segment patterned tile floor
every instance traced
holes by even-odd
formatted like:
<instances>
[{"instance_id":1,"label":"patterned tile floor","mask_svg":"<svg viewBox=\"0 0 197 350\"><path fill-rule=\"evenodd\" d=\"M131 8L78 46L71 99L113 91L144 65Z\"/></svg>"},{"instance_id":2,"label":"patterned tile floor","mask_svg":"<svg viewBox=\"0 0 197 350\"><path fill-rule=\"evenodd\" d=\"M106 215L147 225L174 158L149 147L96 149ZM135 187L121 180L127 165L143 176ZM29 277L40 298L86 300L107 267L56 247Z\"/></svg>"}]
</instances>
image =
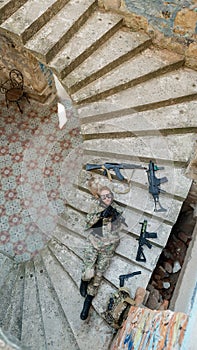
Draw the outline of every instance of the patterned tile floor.
<instances>
[{"instance_id":1,"label":"patterned tile floor","mask_svg":"<svg viewBox=\"0 0 197 350\"><path fill-rule=\"evenodd\" d=\"M58 215L63 212L66 201L63 186L66 185L65 170L62 174L62 167L66 159L72 150L80 146L81 142L77 116L69 99L62 101L66 109L68 119L66 125L60 130L57 111L57 102L49 106L40 104L34 101L29 104L26 102L22 105L23 111L22 115L15 104L11 104L7 110L3 94L0 97L0 172L1 176L0 185L0 250L14 257L16 261L23 261L28 260L38 252L50 238L56 226Z\"/></svg>"}]
</instances>

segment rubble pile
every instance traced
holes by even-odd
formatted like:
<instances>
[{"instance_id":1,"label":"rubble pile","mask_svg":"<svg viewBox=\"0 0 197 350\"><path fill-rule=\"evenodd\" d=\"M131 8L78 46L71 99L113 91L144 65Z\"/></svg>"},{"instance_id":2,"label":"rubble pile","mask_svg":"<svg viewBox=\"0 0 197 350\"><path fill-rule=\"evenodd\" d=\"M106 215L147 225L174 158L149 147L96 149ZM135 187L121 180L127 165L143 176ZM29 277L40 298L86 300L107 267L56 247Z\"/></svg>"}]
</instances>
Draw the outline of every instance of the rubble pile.
<instances>
[{"instance_id":1,"label":"rubble pile","mask_svg":"<svg viewBox=\"0 0 197 350\"><path fill-rule=\"evenodd\" d=\"M153 273L149 284L147 289L150 293L146 305L149 308L155 310L164 310L168 308L171 299L183 264L189 244L192 239L192 236L196 220L194 207L191 201L194 195L190 196L190 201L186 200L183 206L177 221L173 228L170 236L166 246L163 251L160 257L156 267Z\"/></svg>"}]
</instances>

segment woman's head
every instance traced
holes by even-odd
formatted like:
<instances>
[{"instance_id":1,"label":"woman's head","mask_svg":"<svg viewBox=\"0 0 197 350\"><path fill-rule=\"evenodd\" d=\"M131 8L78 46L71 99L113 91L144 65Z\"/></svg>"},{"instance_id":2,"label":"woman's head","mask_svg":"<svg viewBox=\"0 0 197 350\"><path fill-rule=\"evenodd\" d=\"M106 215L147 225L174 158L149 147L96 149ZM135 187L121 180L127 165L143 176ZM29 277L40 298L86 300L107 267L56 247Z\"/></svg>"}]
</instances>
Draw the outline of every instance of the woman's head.
<instances>
[{"instance_id":1,"label":"woman's head","mask_svg":"<svg viewBox=\"0 0 197 350\"><path fill-rule=\"evenodd\" d=\"M108 206L113 202L113 198L114 198L113 194L110 189L106 186L104 186L100 188L99 193L98 192L101 202L102 202L107 206Z\"/></svg>"}]
</instances>

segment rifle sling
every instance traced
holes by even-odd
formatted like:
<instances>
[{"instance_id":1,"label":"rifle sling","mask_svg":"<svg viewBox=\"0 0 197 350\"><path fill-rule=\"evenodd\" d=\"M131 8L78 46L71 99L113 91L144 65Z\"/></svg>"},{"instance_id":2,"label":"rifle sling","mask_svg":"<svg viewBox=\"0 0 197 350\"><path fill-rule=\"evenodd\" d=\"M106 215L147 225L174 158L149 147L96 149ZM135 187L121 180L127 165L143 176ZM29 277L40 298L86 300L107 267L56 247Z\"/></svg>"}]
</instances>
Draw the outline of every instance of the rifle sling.
<instances>
[{"instance_id":1,"label":"rifle sling","mask_svg":"<svg viewBox=\"0 0 197 350\"><path fill-rule=\"evenodd\" d=\"M104 171L102 172L106 172L107 176L110 181L112 181L112 177L109 170L103 165L102 164L101 169Z\"/></svg>"}]
</instances>

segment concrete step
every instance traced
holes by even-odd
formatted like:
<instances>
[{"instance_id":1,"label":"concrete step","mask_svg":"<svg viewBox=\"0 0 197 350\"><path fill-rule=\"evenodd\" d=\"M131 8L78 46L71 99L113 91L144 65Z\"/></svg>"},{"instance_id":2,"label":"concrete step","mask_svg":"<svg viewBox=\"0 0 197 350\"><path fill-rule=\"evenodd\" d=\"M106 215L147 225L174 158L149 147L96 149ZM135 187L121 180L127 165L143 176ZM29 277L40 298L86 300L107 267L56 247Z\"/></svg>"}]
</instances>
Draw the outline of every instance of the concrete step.
<instances>
[{"instance_id":1,"label":"concrete step","mask_svg":"<svg viewBox=\"0 0 197 350\"><path fill-rule=\"evenodd\" d=\"M23 306L22 325L22 329L21 340L24 346L28 346L32 350L43 349L47 349L47 346L45 336L44 327L38 293L33 261L31 260L25 263L25 275L24 298ZM31 324L34 327L30 327Z\"/></svg>"},{"instance_id":2,"label":"concrete step","mask_svg":"<svg viewBox=\"0 0 197 350\"><path fill-rule=\"evenodd\" d=\"M85 140L83 144L84 149L84 153L93 156L120 157L124 157L131 161L133 158L134 160L141 159L154 159L155 163L162 164L168 164L173 166L173 162L178 165L186 166L190 158L195 146L196 138L196 133L192 133L190 134L176 135L176 137L173 135L168 135L164 137L160 134L156 136L128 137L101 139Z\"/></svg>"},{"instance_id":3,"label":"concrete step","mask_svg":"<svg viewBox=\"0 0 197 350\"><path fill-rule=\"evenodd\" d=\"M184 61L183 57L179 55L172 53L166 50L157 50L154 48L150 49L150 48L141 53L120 65L109 71L103 76L94 81L86 86L75 93L71 95L72 99L77 103L87 103L97 101L111 95L136 85L165 73L179 68L183 65Z\"/></svg>"},{"instance_id":4,"label":"concrete step","mask_svg":"<svg viewBox=\"0 0 197 350\"><path fill-rule=\"evenodd\" d=\"M75 254L82 260L83 258L83 251L85 247L86 243L85 237L79 235L74 232L70 231L65 227L61 226L58 225L55 231L54 232L54 238L69 248L69 250ZM79 265L79 270L81 271L80 267Z\"/></svg>"},{"instance_id":5,"label":"concrete step","mask_svg":"<svg viewBox=\"0 0 197 350\"><path fill-rule=\"evenodd\" d=\"M138 32L133 32L130 30L125 28L121 28L110 38L93 52L91 56L90 56L73 71L67 75L63 82L70 94L75 92L80 89L84 86L90 83L99 77L104 75L110 70L122 64L127 60L143 50L149 46L150 46L151 42L150 38L146 35Z\"/></svg>"},{"instance_id":6,"label":"concrete step","mask_svg":"<svg viewBox=\"0 0 197 350\"><path fill-rule=\"evenodd\" d=\"M23 307L24 287L24 273L25 267L24 263L21 263L18 270L17 279L12 291L11 292L11 300L9 305L5 316L3 329L7 331L18 339L21 340L22 318Z\"/></svg>"},{"instance_id":7,"label":"concrete step","mask_svg":"<svg viewBox=\"0 0 197 350\"><path fill-rule=\"evenodd\" d=\"M79 289L81 278L82 261L80 257L79 256L74 254L70 248L60 240L59 239L59 235L57 235L58 237L56 240L56 236L52 238L48 244L48 247L51 252L56 258L68 274L73 281L74 281ZM64 229L65 235L67 235L66 229Z\"/></svg>"},{"instance_id":8,"label":"concrete step","mask_svg":"<svg viewBox=\"0 0 197 350\"><path fill-rule=\"evenodd\" d=\"M112 36L120 27L122 23L122 18L118 15L110 13L103 13L99 11L95 11L95 12L80 29L78 32L76 32L70 40L50 63L49 65L51 69L55 71L56 75L62 79L80 64L98 48L102 44Z\"/></svg>"},{"instance_id":9,"label":"concrete step","mask_svg":"<svg viewBox=\"0 0 197 350\"><path fill-rule=\"evenodd\" d=\"M136 186L132 186L128 194L122 194L116 193L116 198L117 202L123 205L145 214L152 217L153 216L158 219L163 220L170 225L174 224L176 220L183 202L178 200L163 194L160 197L160 201L163 207L168 210L165 212L154 212L154 202L151 194L149 194L148 189L141 188ZM67 203L79 210L82 208L88 212L90 211L93 203L92 196L78 189L72 192L74 193L66 194ZM164 184L161 189L165 189Z\"/></svg>"},{"instance_id":10,"label":"concrete step","mask_svg":"<svg viewBox=\"0 0 197 350\"><path fill-rule=\"evenodd\" d=\"M133 87L110 96L100 101L84 105L78 108L78 112L82 123L91 122L128 114L139 112L137 111L148 110L158 108L164 106L197 99L197 87L196 83L197 75L197 71L186 68L181 68L176 71L167 73L161 76L157 77Z\"/></svg>"},{"instance_id":11,"label":"concrete step","mask_svg":"<svg viewBox=\"0 0 197 350\"><path fill-rule=\"evenodd\" d=\"M2 0L0 3L0 24L2 23L9 17L14 13L20 8L20 6L24 5L27 0Z\"/></svg>"},{"instance_id":12,"label":"concrete step","mask_svg":"<svg viewBox=\"0 0 197 350\"><path fill-rule=\"evenodd\" d=\"M109 346L112 339L112 330L100 316L96 312L91 309L90 312L90 318L85 322L81 320L79 316L81 312L83 306L84 298L80 297L79 291L75 283L69 276L60 264L54 257L46 251L43 257L44 262L49 275L50 275L54 286L57 293L63 309L71 327L78 345L75 349L85 350L94 348L96 350L106 350Z\"/></svg>"},{"instance_id":13,"label":"concrete step","mask_svg":"<svg viewBox=\"0 0 197 350\"><path fill-rule=\"evenodd\" d=\"M164 166L164 170L159 170L155 172L156 177L161 178L166 176L169 181L164 184L165 188L166 194L171 196L173 195L176 199L183 200L185 199L188 193L191 186L191 180L185 176L185 167L177 167L173 164L164 164L160 161L154 163L160 167ZM89 171L82 170L78 177L84 179L83 182L91 178L93 175L99 183L113 187L115 192L118 191L122 191L122 192L128 188L128 184L123 181L119 181L114 171L110 170L110 174L112 175L112 183L106 178L108 177L98 176L103 174L103 172L99 170ZM96 157L88 155L84 155L83 159L84 165L89 163L92 164L98 164L103 165L105 162L110 163L123 163L136 165L140 165L148 170L149 159L143 162L135 160L130 161L124 158L110 157ZM148 179L147 174L145 169L121 169L120 172L127 180L131 181L131 188L134 184L134 186L142 187L148 189ZM160 188L164 188L162 184Z\"/></svg>"},{"instance_id":14,"label":"concrete step","mask_svg":"<svg viewBox=\"0 0 197 350\"><path fill-rule=\"evenodd\" d=\"M173 220L174 210L178 209L184 198L176 195L176 191L169 192L166 187L168 183L161 184L161 189L166 190L165 194L160 194L160 201L164 208L168 209L166 213L157 212L153 212L154 204L152 196L148 191L148 183L147 179L143 179L147 182L142 185L136 181L131 183L130 187L126 184L119 181L109 181L107 177L102 175L94 174L95 183L99 183L100 186L107 186L111 189L115 196L115 200L122 206L123 211L126 221L131 228L135 228L132 232L136 234L136 227L134 226L142 220L143 215L147 215L149 217L149 221L153 219L157 221L157 226L163 222L166 224L173 225ZM91 176L92 175L84 171L78 179L78 185L79 189L73 190L74 194L73 197L77 195L77 201L80 203L74 207L79 209L84 199L84 207L89 211L91 207L91 195L86 194L89 190L88 182ZM174 175L167 172L163 173L159 172L158 178L165 176L167 176L169 182L174 181L172 188L176 189L176 183L178 180L173 178ZM187 194L192 183L192 181L182 176L181 183L185 190L185 195ZM68 196L68 203L74 203L74 198ZM166 242L165 240L158 243L164 246ZM135 170L137 178L137 171L141 176L140 170ZM130 220L130 216L134 216L135 220ZM87 192L78 191L80 188ZM124 190L129 190L126 194ZM92 200L92 205L94 204L94 200ZM156 223L153 223L154 228ZM140 201L141 203L141 210L140 207ZM169 227L168 232L169 233Z\"/></svg>"},{"instance_id":15,"label":"concrete step","mask_svg":"<svg viewBox=\"0 0 197 350\"><path fill-rule=\"evenodd\" d=\"M171 231L172 226L168 224L162 220L157 220L160 218L155 217L151 217L143 213L136 211L131 208L127 207L122 207L123 211L123 215L128 226L128 228L124 227L123 234L125 235L126 232L129 232L133 237L138 238L140 235L140 227L139 223L143 221L144 219L148 221L148 231L150 228L152 232L157 232L158 236L156 240L150 238L149 240L154 244L161 247L165 247L168 237ZM65 230L74 232L74 236L77 234L82 237L86 238L87 234L84 230L85 226L85 215L76 210L72 208L67 207L65 213L63 213L59 219L59 224L55 232L58 233L58 239L64 243ZM112 186L106 182L100 182L110 187Z\"/></svg>"},{"instance_id":16,"label":"concrete step","mask_svg":"<svg viewBox=\"0 0 197 350\"><path fill-rule=\"evenodd\" d=\"M8 34L16 41L22 44L24 44L36 33L69 1L67 0L47 0L49 1L41 0L28 0L15 12L3 23L0 28L0 32Z\"/></svg>"},{"instance_id":17,"label":"concrete step","mask_svg":"<svg viewBox=\"0 0 197 350\"><path fill-rule=\"evenodd\" d=\"M138 233L139 227L138 225L140 221L142 221L144 216L149 217L148 221L153 218L156 220L160 220L160 225L163 221L166 225L166 223L171 226L175 222L181 206L182 204L182 200L175 199L174 195L170 196L160 194L160 201L163 207L167 209L167 212L153 212L154 202L152 196L148 191L148 186L145 188L139 187L134 184L131 187L129 193L118 193L121 188L120 182L116 187L116 192L114 191L113 184L105 177L98 176L100 177L95 177L95 180L101 185L105 185L112 189L114 193L116 202L124 207L124 211L123 213L129 226L129 230L136 235L136 229ZM91 207L90 200L91 202L91 196L86 193L76 189L72 198L70 195L70 202L74 204L74 197L77 197L78 207L82 206L82 202L86 203L88 208L87 213ZM88 190L88 178L85 174L85 176L79 178L79 187L86 191ZM130 221L131 214L132 216L134 211L142 214L140 220L136 220L136 214L135 217L135 221ZM162 238L160 244L164 246L166 242ZM156 228L155 223L151 223L151 227ZM165 190L165 183L160 187ZM96 202L92 199L92 205ZM154 239L152 243L157 243ZM170 232L168 226L168 235ZM162 231L160 227L157 225L157 226Z\"/></svg>"},{"instance_id":18,"label":"concrete step","mask_svg":"<svg viewBox=\"0 0 197 350\"><path fill-rule=\"evenodd\" d=\"M197 116L196 112L197 108L197 101L191 101L189 102L185 102L170 106L165 106L160 108L138 112L134 112L130 114L115 118L111 118L104 121L83 124L81 127L81 132L86 139L102 137L102 138L122 136L130 136L159 135L175 134L192 132L192 131L196 132L197 128Z\"/></svg>"},{"instance_id":19,"label":"concrete step","mask_svg":"<svg viewBox=\"0 0 197 350\"><path fill-rule=\"evenodd\" d=\"M49 248L53 254L75 283L77 286L79 291L81 276L82 260L76 255L71 252L67 247L66 245L65 245L53 238L48 245ZM99 293L97 295L93 300L93 305L98 314L102 316L102 312L106 311L106 305L108 298L108 296L116 291L117 289L112 286L105 280L103 280L99 289Z\"/></svg>"},{"instance_id":20,"label":"concrete step","mask_svg":"<svg viewBox=\"0 0 197 350\"><path fill-rule=\"evenodd\" d=\"M76 341L71 330L66 317L63 309L59 301L53 282L49 276L46 270L40 254L34 260L34 264L39 296L40 305L41 309L44 326L44 330L47 342L47 349L59 350L63 350L67 349L74 350L79 349L76 346ZM50 254L47 250L47 254L43 252L43 257Z\"/></svg>"},{"instance_id":21,"label":"concrete step","mask_svg":"<svg viewBox=\"0 0 197 350\"><path fill-rule=\"evenodd\" d=\"M6 273L6 278L4 279L2 285L1 283L0 294L1 305L0 314L0 327L2 327L4 323L7 310L11 300L11 294L16 282L19 266L15 264L13 264L11 268L7 274Z\"/></svg>"},{"instance_id":22,"label":"concrete step","mask_svg":"<svg viewBox=\"0 0 197 350\"><path fill-rule=\"evenodd\" d=\"M84 2L83 0L70 0L54 17L43 26L41 30L36 33L26 44L25 47L36 55L40 60L48 63L69 40L72 36L79 28L82 24L83 25L92 12L95 7L95 0L88 0Z\"/></svg>"},{"instance_id":23,"label":"concrete step","mask_svg":"<svg viewBox=\"0 0 197 350\"><path fill-rule=\"evenodd\" d=\"M15 265L13 260L7 257L6 257L4 261L2 263L0 269L0 288L2 287L4 283L7 278L8 275L12 269Z\"/></svg>"},{"instance_id":24,"label":"concrete step","mask_svg":"<svg viewBox=\"0 0 197 350\"><path fill-rule=\"evenodd\" d=\"M66 200L67 205L72 206L70 207L77 209L75 210L81 211L87 213L91 210L92 206L92 205L96 204L96 200L88 193L83 192L77 188L73 189L73 190L72 194L71 191L67 191L65 187L64 195Z\"/></svg>"},{"instance_id":25,"label":"concrete step","mask_svg":"<svg viewBox=\"0 0 197 350\"><path fill-rule=\"evenodd\" d=\"M128 273L136 271L141 271L141 275L136 276L132 279L132 283L128 281L127 285L132 295L134 294L138 286L143 286L141 287L146 288L148 282L151 276L151 272L144 263L139 263L116 253L112 259L109 267L105 273L104 278L111 284L115 287L119 289L119 275ZM70 251L77 255L82 261L83 257L83 249L85 245L85 241L71 233L69 234L66 230L66 237L64 240L63 230L65 233L65 229L57 228L54 235L59 241L61 238L61 242L68 247ZM129 256L129 251L128 254Z\"/></svg>"},{"instance_id":26,"label":"concrete step","mask_svg":"<svg viewBox=\"0 0 197 350\"><path fill-rule=\"evenodd\" d=\"M144 268L151 271L155 268L156 263L161 253L161 247L155 246L157 239L152 240L152 249L148 249L148 248L144 246L144 253L147 259L147 263L141 262L136 262L136 258L138 247L138 242L135 237L131 234L127 232L122 231L120 234L120 243L116 250L116 255L120 256L120 257L128 259L132 264L136 264L136 268L140 269ZM77 236L74 232L69 232L66 228L58 227L55 232L54 236L60 240L65 245L82 259L83 259L83 251L86 245L86 241L83 237ZM138 238L140 233L140 225L139 224L138 233ZM65 236L66 237L62 236L64 231ZM87 232L83 233L87 235ZM113 274L117 274L114 271ZM151 230L152 233L152 227ZM159 232L158 235L159 237Z\"/></svg>"}]
</instances>

